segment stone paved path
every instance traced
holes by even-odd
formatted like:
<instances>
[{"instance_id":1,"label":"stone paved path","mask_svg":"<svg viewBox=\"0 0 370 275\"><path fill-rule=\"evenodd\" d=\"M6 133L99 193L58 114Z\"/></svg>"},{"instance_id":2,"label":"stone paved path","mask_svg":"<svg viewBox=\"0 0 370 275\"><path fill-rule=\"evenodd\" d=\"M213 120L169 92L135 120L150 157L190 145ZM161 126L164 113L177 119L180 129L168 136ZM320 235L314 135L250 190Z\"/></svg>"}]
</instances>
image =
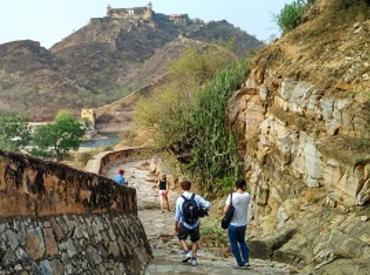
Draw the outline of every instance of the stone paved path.
<instances>
[{"instance_id":1,"label":"stone paved path","mask_svg":"<svg viewBox=\"0 0 370 275\"><path fill-rule=\"evenodd\" d=\"M126 176L130 186L137 189L139 216L145 228L149 240L153 249L154 257L151 263L147 268L146 275L173 274L213 274L217 275L226 274L230 275L237 274L292 274L294 269L282 263L270 262L259 260L251 260L252 270L238 270L233 268L235 263L233 257L223 257L221 251L204 247L201 248L198 254L199 266L193 267L189 264L185 264L181 263L181 252L174 231L174 212L169 212L161 213L159 206L159 200L156 179L148 170L148 162L142 161L125 164ZM170 200L171 208L174 209L175 202L178 194L174 189L170 194ZM108 172L108 177L113 177L120 167L116 166Z\"/></svg>"}]
</instances>

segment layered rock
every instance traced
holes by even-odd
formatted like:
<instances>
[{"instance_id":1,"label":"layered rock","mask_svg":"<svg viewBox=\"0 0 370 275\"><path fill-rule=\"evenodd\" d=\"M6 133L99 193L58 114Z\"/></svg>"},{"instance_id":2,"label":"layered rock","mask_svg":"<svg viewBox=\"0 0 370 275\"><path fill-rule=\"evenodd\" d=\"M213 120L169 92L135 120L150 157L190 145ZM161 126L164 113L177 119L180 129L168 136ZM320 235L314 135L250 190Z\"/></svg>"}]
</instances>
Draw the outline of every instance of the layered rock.
<instances>
[{"instance_id":1,"label":"layered rock","mask_svg":"<svg viewBox=\"0 0 370 275\"><path fill-rule=\"evenodd\" d=\"M255 255L293 263L307 270L315 269L319 273L334 273L340 270L354 270L356 274L365 274L370 268L369 230L370 170L370 101L366 93L369 88L369 56L366 51L370 35L370 20L356 23L344 21L328 29L323 29L329 5L317 5L313 9L315 16L288 35L262 50L252 62L250 77L230 101L229 116L231 124L243 133L246 170L246 176L250 185L254 203L254 221L251 227L251 236L254 241ZM334 1L317 1L326 4ZM274 231L278 236L270 236Z\"/></svg>"}]
</instances>

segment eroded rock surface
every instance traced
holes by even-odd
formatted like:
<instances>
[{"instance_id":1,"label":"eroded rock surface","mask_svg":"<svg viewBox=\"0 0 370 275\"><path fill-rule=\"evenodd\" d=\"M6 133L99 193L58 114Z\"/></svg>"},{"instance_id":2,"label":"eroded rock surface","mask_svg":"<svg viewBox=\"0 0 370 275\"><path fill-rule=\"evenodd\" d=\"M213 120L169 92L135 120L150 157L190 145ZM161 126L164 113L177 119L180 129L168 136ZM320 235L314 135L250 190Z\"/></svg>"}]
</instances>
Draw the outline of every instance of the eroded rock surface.
<instances>
[{"instance_id":1,"label":"eroded rock surface","mask_svg":"<svg viewBox=\"0 0 370 275\"><path fill-rule=\"evenodd\" d=\"M253 60L249 77L242 87L229 102L229 118L231 125L243 133L244 155L246 169L245 173L252 191L254 218L250 236L256 241L254 246L265 249L258 256L295 264L300 268L320 274L343 274L352 269L355 274L368 274L370 267L369 232L370 198L369 188L370 170L370 102L367 92L370 86L368 75L370 69L368 50L370 31L369 19L356 23L344 20L331 28L321 29L335 1L315 1L319 4L314 6L306 22L293 31L261 51ZM274 248L270 242L275 234L293 227L295 232ZM353 33L356 28L361 28L361 32Z\"/></svg>"}]
</instances>

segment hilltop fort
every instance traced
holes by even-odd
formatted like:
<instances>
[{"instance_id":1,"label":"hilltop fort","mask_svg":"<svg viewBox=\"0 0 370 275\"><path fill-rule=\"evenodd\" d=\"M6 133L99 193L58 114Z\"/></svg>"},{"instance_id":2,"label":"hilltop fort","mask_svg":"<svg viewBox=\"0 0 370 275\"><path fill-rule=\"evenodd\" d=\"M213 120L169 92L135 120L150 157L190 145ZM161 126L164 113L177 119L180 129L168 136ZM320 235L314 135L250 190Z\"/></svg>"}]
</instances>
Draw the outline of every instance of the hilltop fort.
<instances>
[{"instance_id":1,"label":"hilltop fort","mask_svg":"<svg viewBox=\"0 0 370 275\"><path fill-rule=\"evenodd\" d=\"M146 6L142 7L120 8L114 8L110 5L107 6L106 16L103 18L91 18L92 23L96 22L100 22L108 20L123 20L146 21L151 21L154 19L155 13L153 10L153 6L150 0ZM169 20L178 25L188 26L192 21L188 14L173 14L168 16Z\"/></svg>"},{"instance_id":2,"label":"hilltop fort","mask_svg":"<svg viewBox=\"0 0 370 275\"><path fill-rule=\"evenodd\" d=\"M152 4L150 0L148 4L146 7L121 8L112 8L109 4L107 8L107 12L106 16L110 18L117 19L130 19L147 20L151 20L153 15Z\"/></svg>"}]
</instances>

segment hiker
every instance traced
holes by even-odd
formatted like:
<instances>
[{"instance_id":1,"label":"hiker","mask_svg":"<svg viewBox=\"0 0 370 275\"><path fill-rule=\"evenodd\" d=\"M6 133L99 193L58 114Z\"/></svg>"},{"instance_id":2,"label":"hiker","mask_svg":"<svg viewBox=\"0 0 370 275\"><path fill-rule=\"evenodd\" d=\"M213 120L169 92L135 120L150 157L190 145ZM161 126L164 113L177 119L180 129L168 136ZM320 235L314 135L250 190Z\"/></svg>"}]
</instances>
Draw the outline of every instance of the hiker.
<instances>
[{"instance_id":1,"label":"hiker","mask_svg":"<svg viewBox=\"0 0 370 275\"><path fill-rule=\"evenodd\" d=\"M170 211L169 200L169 185L167 181L166 175L164 174L161 179L158 183L159 187L159 192L161 208L161 211L163 214L164 210L164 203L166 206L165 208L169 211Z\"/></svg>"},{"instance_id":2,"label":"hiker","mask_svg":"<svg viewBox=\"0 0 370 275\"><path fill-rule=\"evenodd\" d=\"M124 176L125 172L125 170L123 169L119 169L118 173L119 174L114 177L114 180L118 185L123 186L127 186L128 184L128 183L125 178Z\"/></svg>"},{"instance_id":3,"label":"hiker","mask_svg":"<svg viewBox=\"0 0 370 275\"><path fill-rule=\"evenodd\" d=\"M240 179L235 182L236 191L231 194L227 197L226 203L224 211L226 213L231 204L235 208L232 218L228 227L228 235L231 247L231 250L237 262L237 268L245 269L250 268L249 257L249 250L245 240L246 231L247 225L248 213L250 201L250 194L244 190L246 190L246 182L244 179Z\"/></svg>"},{"instance_id":4,"label":"hiker","mask_svg":"<svg viewBox=\"0 0 370 275\"><path fill-rule=\"evenodd\" d=\"M183 262L188 262L191 258L191 264L194 266L198 265L197 256L198 242L200 238L200 222L199 218L205 216L210 207L210 202L206 200L200 196L190 192L191 185L190 181L185 180L180 184L183 190L183 194L178 198L176 202L175 229L178 235L179 242L183 249ZM192 243L191 252L188 248L186 241L189 235Z\"/></svg>"}]
</instances>

